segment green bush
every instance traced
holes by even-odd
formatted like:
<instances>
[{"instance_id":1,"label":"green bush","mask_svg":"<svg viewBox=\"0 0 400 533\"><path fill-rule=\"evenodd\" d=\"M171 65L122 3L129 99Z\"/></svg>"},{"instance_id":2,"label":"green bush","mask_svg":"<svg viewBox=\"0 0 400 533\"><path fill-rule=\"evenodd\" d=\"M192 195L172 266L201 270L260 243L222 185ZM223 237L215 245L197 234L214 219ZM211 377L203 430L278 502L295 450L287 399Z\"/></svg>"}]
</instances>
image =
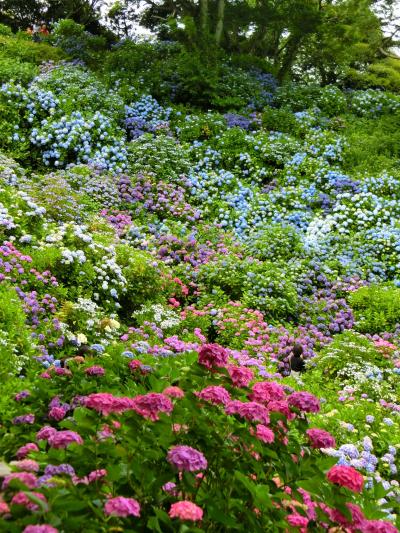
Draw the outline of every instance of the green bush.
<instances>
[{"instance_id":1,"label":"green bush","mask_svg":"<svg viewBox=\"0 0 400 533\"><path fill-rule=\"evenodd\" d=\"M362 333L367 332L372 334L387 331L393 331L400 322L400 288L389 285L374 285L363 287L354 292L350 293L348 300L354 311L356 321L355 328Z\"/></svg>"}]
</instances>

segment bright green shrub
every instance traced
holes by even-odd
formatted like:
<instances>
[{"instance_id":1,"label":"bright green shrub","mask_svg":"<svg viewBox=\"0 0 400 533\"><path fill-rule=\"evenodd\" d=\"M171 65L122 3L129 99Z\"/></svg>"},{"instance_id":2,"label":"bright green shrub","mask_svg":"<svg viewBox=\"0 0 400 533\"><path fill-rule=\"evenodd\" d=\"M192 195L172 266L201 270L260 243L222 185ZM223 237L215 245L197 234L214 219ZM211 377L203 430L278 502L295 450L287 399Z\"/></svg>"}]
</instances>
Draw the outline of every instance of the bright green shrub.
<instances>
[{"instance_id":1,"label":"bright green shrub","mask_svg":"<svg viewBox=\"0 0 400 533\"><path fill-rule=\"evenodd\" d=\"M389 285L373 285L362 287L356 291L349 294L348 300L354 312L356 321L355 328L362 333L367 332L372 334L387 331L393 331L396 325L400 324L400 288Z\"/></svg>"}]
</instances>

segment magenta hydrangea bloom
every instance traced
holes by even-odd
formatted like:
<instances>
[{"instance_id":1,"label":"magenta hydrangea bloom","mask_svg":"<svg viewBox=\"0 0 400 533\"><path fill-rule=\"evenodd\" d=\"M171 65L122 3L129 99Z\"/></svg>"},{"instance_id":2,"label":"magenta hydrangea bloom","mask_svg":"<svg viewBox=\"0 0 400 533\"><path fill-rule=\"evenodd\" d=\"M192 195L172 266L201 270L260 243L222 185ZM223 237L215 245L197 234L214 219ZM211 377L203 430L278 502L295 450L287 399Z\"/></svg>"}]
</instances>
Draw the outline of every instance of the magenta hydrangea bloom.
<instances>
[{"instance_id":1,"label":"magenta hydrangea bloom","mask_svg":"<svg viewBox=\"0 0 400 533\"><path fill-rule=\"evenodd\" d=\"M294 527L299 527L303 528L307 527L309 521L307 517L301 515L296 513L287 516L287 520L290 525Z\"/></svg>"},{"instance_id":2,"label":"magenta hydrangea bloom","mask_svg":"<svg viewBox=\"0 0 400 533\"><path fill-rule=\"evenodd\" d=\"M193 472L206 469L208 465L207 461L203 454L199 451L189 446L183 445L179 445L174 447L169 450L167 458L171 465L180 471L189 471Z\"/></svg>"},{"instance_id":3,"label":"magenta hydrangea bloom","mask_svg":"<svg viewBox=\"0 0 400 533\"><path fill-rule=\"evenodd\" d=\"M398 533L398 529L391 523L387 521L379 520L365 520L362 524L362 529L359 530L363 533Z\"/></svg>"},{"instance_id":4,"label":"magenta hydrangea bloom","mask_svg":"<svg viewBox=\"0 0 400 533\"><path fill-rule=\"evenodd\" d=\"M48 440L50 436L58 432L57 431L56 429L50 426L43 426L36 434L36 438L38 441L43 440Z\"/></svg>"},{"instance_id":5,"label":"magenta hydrangea bloom","mask_svg":"<svg viewBox=\"0 0 400 533\"><path fill-rule=\"evenodd\" d=\"M352 491L357 492L361 492L363 488L364 483L364 479L362 475L356 470L352 466L336 465L329 470L327 474L327 478L330 482L347 488Z\"/></svg>"},{"instance_id":6,"label":"magenta hydrangea bloom","mask_svg":"<svg viewBox=\"0 0 400 533\"><path fill-rule=\"evenodd\" d=\"M282 386L275 382L258 382L253 385L251 394L250 399L257 402L266 404L273 400L284 400L286 396L284 390Z\"/></svg>"},{"instance_id":7,"label":"magenta hydrangea bloom","mask_svg":"<svg viewBox=\"0 0 400 533\"><path fill-rule=\"evenodd\" d=\"M221 404L225 405L231 400L230 395L228 391L224 387L220 386L210 386L205 388L196 394L199 398L203 400L208 401L214 404Z\"/></svg>"},{"instance_id":8,"label":"magenta hydrangea bloom","mask_svg":"<svg viewBox=\"0 0 400 533\"><path fill-rule=\"evenodd\" d=\"M320 403L318 399L313 395L307 392L303 391L298 391L300 392L295 392L291 394L288 398L288 403L290 407L294 407L303 412L316 413L320 411Z\"/></svg>"},{"instance_id":9,"label":"magenta hydrangea bloom","mask_svg":"<svg viewBox=\"0 0 400 533\"><path fill-rule=\"evenodd\" d=\"M228 365L228 372L234 386L242 388L247 387L254 377L253 371L245 367L240 367L233 365Z\"/></svg>"},{"instance_id":10,"label":"magenta hydrangea bloom","mask_svg":"<svg viewBox=\"0 0 400 533\"><path fill-rule=\"evenodd\" d=\"M17 459L23 459L32 452L36 452L40 450L39 449L38 446L34 443L29 443L17 449L16 455Z\"/></svg>"},{"instance_id":11,"label":"magenta hydrangea bloom","mask_svg":"<svg viewBox=\"0 0 400 533\"><path fill-rule=\"evenodd\" d=\"M40 468L39 464L37 461L29 459L21 459L23 460L16 461L11 463L11 464L19 469L28 472L38 472Z\"/></svg>"},{"instance_id":12,"label":"magenta hydrangea bloom","mask_svg":"<svg viewBox=\"0 0 400 533\"><path fill-rule=\"evenodd\" d=\"M9 485L12 480L17 479L29 488L35 488L37 485L37 479L34 473L28 472L13 472L4 477L2 485L2 490L5 490Z\"/></svg>"},{"instance_id":13,"label":"magenta hydrangea bloom","mask_svg":"<svg viewBox=\"0 0 400 533\"><path fill-rule=\"evenodd\" d=\"M256 425L256 437L263 442L269 444L273 442L274 442L275 436L273 431L269 428L268 427L261 424Z\"/></svg>"},{"instance_id":14,"label":"magenta hydrangea bloom","mask_svg":"<svg viewBox=\"0 0 400 533\"><path fill-rule=\"evenodd\" d=\"M82 445L83 441L82 437L77 433L73 431L69 430L62 430L64 431L59 431L49 437L48 442L51 448L66 448L71 444L75 444Z\"/></svg>"},{"instance_id":15,"label":"magenta hydrangea bloom","mask_svg":"<svg viewBox=\"0 0 400 533\"><path fill-rule=\"evenodd\" d=\"M140 415L153 421L159 420L159 414L163 412L169 415L173 410L173 405L170 399L166 395L159 393L147 393L149 394L136 396L133 400L133 409Z\"/></svg>"},{"instance_id":16,"label":"magenta hydrangea bloom","mask_svg":"<svg viewBox=\"0 0 400 533\"><path fill-rule=\"evenodd\" d=\"M100 366L95 365L85 369L85 373L90 376L101 376L105 375L105 370L104 368Z\"/></svg>"},{"instance_id":17,"label":"magenta hydrangea bloom","mask_svg":"<svg viewBox=\"0 0 400 533\"><path fill-rule=\"evenodd\" d=\"M202 520L203 514L203 510L197 505L190 501L180 501L171 505L170 511L168 513L171 518L177 518L181 520L194 521L198 521Z\"/></svg>"},{"instance_id":18,"label":"magenta hydrangea bloom","mask_svg":"<svg viewBox=\"0 0 400 533\"><path fill-rule=\"evenodd\" d=\"M227 350L223 347L217 344L204 344L199 351L199 355L198 362L202 365L209 369L216 367L225 367L228 359L228 354Z\"/></svg>"},{"instance_id":19,"label":"magenta hydrangea bloom","mask_svg":"<svg viewBox=\"0 0 400 533\"><path fill-rule=\"evenodd\" d=\"M277 412L283 414L286 418L291 419L295 417L295 414L291 412L287 401L285 400L273 400L268 403L268 410L271 412Z\"/></svg>"},{"instance_id":20,"label":"magenta hydrangea bloom","mask_svg":"<svg viewBox=\"0 0 400 533\"><path fill-rule=\"evenodd\" d=\"M124 397L116 397L110 393L94 393L87 396L83 401L84 405L88 408L95 410L100 413L106 416L112 413L120 414L125 411L134 408L134 402L130 398Z\"/></svg>"},{"instance_id":21,"label":"magenta hydrangea bloom","mask_svg":"<svg viewBox=\"0 0 400 533\"><path fill-rule=\"evenodd\" d=\"M30 499L25 492L17 492L13 497L11 501L11 505L20 505L24 507L30 511L38 511L40 507L37 503ZM43 494L37 492L28 493L40 500L47 505L47 500Z\"/></svg>"},{"instance_id":22,"label":"magenta hydrangea bloom","mask_svg":"<svg viewBox=\"0 0 400 533\"><path fill-rule=\"evenodd\" d=\"M98 470L91 471L88 475L88 481L89 483L102 479L107 476L107 470L105 469L96 469Z\"/></svg>"},{"instance_id":23,"label":"magenta hydrangea bloom","mask_svg":"<svg viewBox=\"0 0 400 533\"><path fill-rule=\"evenodd\" d=\"M328 432L324 430L316 428L311 428L306 431L306 433L310 440L312 448L335 448L336 444L335 438Z\"/></svg>"},{"instance_id":24,"label":"magenta hydrangea bloom","mask_svg":"<svg viewBox=\"0 0 400 533\"><path fill-rule=\"evenodd\" d=\"M243 418L250 421L257 422L267 425L270 420L269 413L266 407L256 402L242 402L238 400L233 400L227 404L225 410L226 414L231 415L236 414Z\"/></svg>"},{"instance_id":25,"label":"magenta hydrangea bloom","mask_svg":"<svg viewBox=\"0 0 400 533\"><path fill-rule=\"evenodd\" d=\"M131 498L127 498L122 496L112 498L108 499L104 506L104 514L111 516L126 517L131 516L140 517L140 505L135 499Z\"/></svg>"},{"instance_id":26,"label":"magenta hydrangea bloom","mask_svg":"<svg viewBox=\"0 0 400 533\"><path fill-rule=\"evenodd\" d=\"M43 525L29 525L24 528L23 533L58 533L58 529L57 529L50 525L46 524L41 524Z\"/></svg>"},{"instance_id":27,"label":"magenta hydrangea bloom","mask_svg":"<svg viewBox=\"0 0 400 533\"><path fill-rule=\"evenodd\" d=\"M22 415L15 417L14 418L12 422L14 425L33 424L34 424L35 420L35 415L33 414L25 414L27 415Z\"/></svg>"},{"instance_id":28,"label":"magenta hydrangea bloom","mask_svg":"<svg viewBox=\"0 0 400 533\"><path fill-rule=\"evenodd\" d=\"M65 417L66 413L65 409L62 407L55 407L51 408L48 414L49 419L56 421L60 421Z\"/></svg>"},{"instance_id":29,"label":"magenta hydrangea bloom","mask_svg":"<svg viewBox=\"0 0 400 533\"><path fill-rule=\"evenodd\" d=\"M164 388L163 394L172 398L183 398L184 396L184 392L180 387L174 386L170 386L165 389Z\"/></svg>"}]
</instances>

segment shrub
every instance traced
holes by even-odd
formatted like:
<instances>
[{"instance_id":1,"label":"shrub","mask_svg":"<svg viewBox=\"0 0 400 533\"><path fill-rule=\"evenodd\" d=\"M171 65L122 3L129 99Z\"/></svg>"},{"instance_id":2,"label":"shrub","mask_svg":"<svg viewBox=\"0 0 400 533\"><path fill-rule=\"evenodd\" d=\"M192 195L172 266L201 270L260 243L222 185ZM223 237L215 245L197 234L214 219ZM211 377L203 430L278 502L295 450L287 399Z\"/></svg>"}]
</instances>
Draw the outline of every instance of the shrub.
<instances>
[{"instance_id":1,"label":"shrub","mask_svg":"<svg viewBox=\"0 0 400 533\"><path fill-rule=\"evenodd\" d=\"M354 311L356 320L355 326L357 330L361 332L376 333L387 331L393 331L400 322L400 289L388 284L389 285L373 285L361 288L349 295L348 300Z\"/></svg>"}]
</instances>

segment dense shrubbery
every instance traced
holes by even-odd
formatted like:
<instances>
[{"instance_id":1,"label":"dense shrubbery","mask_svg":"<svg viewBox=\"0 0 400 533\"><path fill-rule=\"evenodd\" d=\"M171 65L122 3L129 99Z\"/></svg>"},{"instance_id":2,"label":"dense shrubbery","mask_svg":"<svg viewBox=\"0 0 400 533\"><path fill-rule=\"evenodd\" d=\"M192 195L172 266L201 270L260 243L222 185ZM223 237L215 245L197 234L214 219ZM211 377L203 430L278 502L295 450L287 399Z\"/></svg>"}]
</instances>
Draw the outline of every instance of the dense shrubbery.
<instances>
[{"instance_id":1,"label":"dense shrubbery","mask_svg":"<svg viewBox=\"0 0 400 533\"><path fill-rule=\"evenodd\" d=\"M263 61L256 63L243 56L231 62L210 57L208 66L176 44L123 43L101 56L103 44L74 23L63 21L54 35L67 55L83 58L98 69L64 61L37 66L41 49L45 58L61 58L59 49L14 38L0 27L0 39L32 48L32 56L20 54L14 67L4 53L4 76L11 71L0 91L0 300L0 377L4 383L0 400L0 531L24 533L86 531L324 531L336 528L357 532L394 532L399 524L398 458L400 454L399 384L400 362L399 294L400 272L399 183L395 126L400 106L397 95L371 89L346 93L335 86L277 85ZM295 343L302 345L307 371L299 376L290 373L290 359Z\"/></svg>"}]
</instances>

